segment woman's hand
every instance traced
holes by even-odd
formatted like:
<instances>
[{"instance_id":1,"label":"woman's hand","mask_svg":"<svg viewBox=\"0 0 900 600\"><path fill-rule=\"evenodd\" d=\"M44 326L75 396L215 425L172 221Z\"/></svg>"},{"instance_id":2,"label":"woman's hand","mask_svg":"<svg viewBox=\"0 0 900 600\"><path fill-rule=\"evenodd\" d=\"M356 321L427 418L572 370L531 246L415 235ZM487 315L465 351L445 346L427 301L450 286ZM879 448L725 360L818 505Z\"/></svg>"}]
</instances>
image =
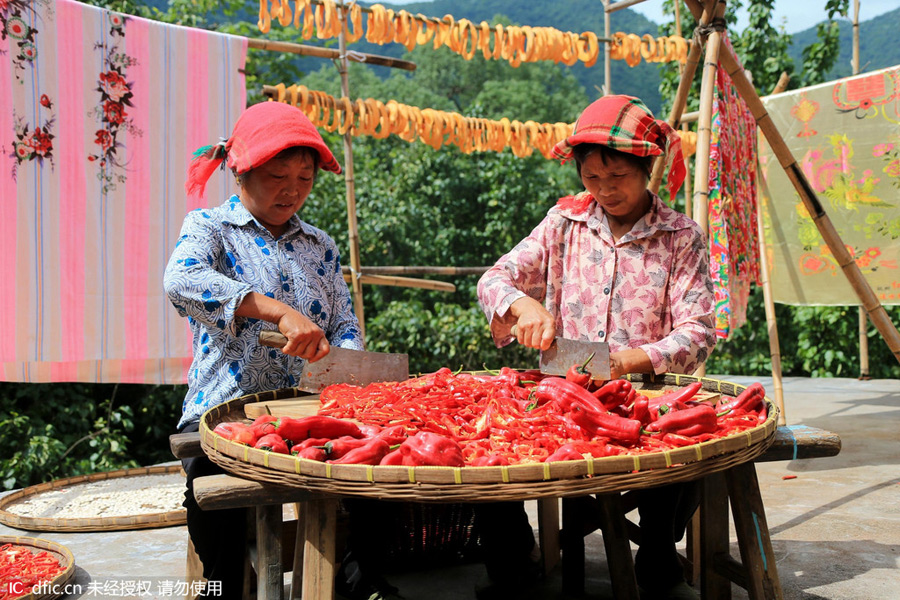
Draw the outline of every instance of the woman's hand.
<instances>
[{"instance_id":1,"label":"woman's hand","mask_svg":"<svg viewBox=\"0 0 900 600\"><path fill-rule=\"evenodd\" d=\"M281 349L285 354L297 356L311 362L315 362L329 353L330 347L324 331L299 312L290 308L277 322L279 331L288 339L288 343Z\"/></svg>"},{"instance_id":2,"label":"woman's hand","mask_svg":"<svg viewBox=\"0 0 900 600\"><path fill-rule=\"evenodd\" d=\"M609 358L610 366L610 379L617 379L629 373L653 373L654 371L652 363L649 356L645 351L635 348L611 353Z\"/></svg>"},{"instance_id":3,"label":"woman's hand","mask_svg":"<svg viewBox=\"0 0 900 600\"><path fill-rule=\"evenodd\" d=\"M284 303L256 292L249 292L234 312L238 316L259 319L276 324L280 332L288 339L288 343L281 350L286 354L300 357L310 362L314 362L322 358L330 352L330 346L323 330L298 311Z\"/></svg>"},{"instance_id":4,"label":"woman's hand","mask_svg":"<svg viewBox=\"0 0 900 600\"><path fill-rule=\"evenodd\" d=\"M548 350L556 336L555 320L542 304L530 297L526 296L517 300L510 305L510 312L516 319L513 332L519 343L525 346L542 350Z\"/></svg>"}]
</instances>

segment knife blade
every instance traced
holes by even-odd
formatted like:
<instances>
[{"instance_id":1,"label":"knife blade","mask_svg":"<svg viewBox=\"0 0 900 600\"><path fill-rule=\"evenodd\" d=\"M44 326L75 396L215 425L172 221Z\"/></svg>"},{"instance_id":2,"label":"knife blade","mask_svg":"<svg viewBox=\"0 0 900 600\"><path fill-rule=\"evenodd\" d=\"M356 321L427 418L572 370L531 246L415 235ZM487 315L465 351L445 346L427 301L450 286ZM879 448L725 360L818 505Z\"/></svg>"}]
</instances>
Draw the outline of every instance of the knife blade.
<instances>
[{"instance_id":1,"label":"knife blade","mask_svg":"<svg viewBox=\"0 0 900 600\"><path fill-rule=\"evenodd\" d=\"M403 381L409 378L408 354L398 353L386 353L355 350L331 346L329 353L321 359L313 363L307 362L297 387L301 390L318 393L329 385L341 383L363 386L370 383L390 381ZM282 348L287 342L287 338L278 332L272 331L262 331L259 336L259 343L269 347Z\"/></svg>"},{"instance_id":2,"label":"knife blade","mask_svg":"<svg viewBox=\"0 0 900 600\"><path fill-rule=\"evenodd\" d=\"M541 352L539 366L540 372L548 375L565 376L570 366L583 364L587 361L585 368L591 375L592 380L610 380L609 345L605 342L595 342L579 341L561 337L556 337L552 343L549 349ZM516 336L517 327L513 325L511 329L511 335Z\"/></svg>"},{"instance_id":3,"label":"knife blade","mask_svg":"<svg viewBox=\"0 0 900 600\"><path fill-rule=\"evenodd\" d=\"M554 340L549 349L541 353L539 369L542 373L551 375L564 376L571 366L584 364L586 360L585 370L589 372L592 380L609 380L611 376L609 358L609 347L607 342L592 342L578 341L559 337Z\"/></svg>"}]
</instances>

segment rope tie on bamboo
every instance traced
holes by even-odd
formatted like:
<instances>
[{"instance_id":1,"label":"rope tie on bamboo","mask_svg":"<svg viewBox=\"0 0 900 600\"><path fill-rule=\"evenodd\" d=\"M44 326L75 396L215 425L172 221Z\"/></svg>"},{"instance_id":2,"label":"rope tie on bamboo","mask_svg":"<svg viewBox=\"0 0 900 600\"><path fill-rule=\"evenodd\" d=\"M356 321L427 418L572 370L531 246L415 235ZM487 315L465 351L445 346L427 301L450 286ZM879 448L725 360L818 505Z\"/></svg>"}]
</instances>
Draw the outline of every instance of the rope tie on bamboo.
<instances>
[{"instance_id":1,"label":"rope tie on bamboo","mask_svg":"<svg viewBox=\"0 0 900 600\"><path fill-rule=\"evenodd\" d=\"M351 273L353 277L357 279L361 278L362 274L361 272L357 271L351 266L347 266L348 269Z\"/></svg>"},{"instance_id":2,"label":"rope tie on bamboo","mask_svg":"<svg viewBox=\"0 0 900 600\"><path fill-rule=\"evenodd\" d=\"M366 63L366 55L363 53L351 50L349 50L344 54L337 57L341 60L346 59L361 63Z\"/></svg>"},{"instance_id":3,"label":"rope tie on bamboo","mask_svg":"<svg viewBox=\"0 0 900 600\"><path fill-rule=\"evenodd\" d=\"M715 17L706 25L698 25L694 31L694 38L704 39L714 32L723 33L727 26L724 18Z\"/></svg>"}]
</instances>

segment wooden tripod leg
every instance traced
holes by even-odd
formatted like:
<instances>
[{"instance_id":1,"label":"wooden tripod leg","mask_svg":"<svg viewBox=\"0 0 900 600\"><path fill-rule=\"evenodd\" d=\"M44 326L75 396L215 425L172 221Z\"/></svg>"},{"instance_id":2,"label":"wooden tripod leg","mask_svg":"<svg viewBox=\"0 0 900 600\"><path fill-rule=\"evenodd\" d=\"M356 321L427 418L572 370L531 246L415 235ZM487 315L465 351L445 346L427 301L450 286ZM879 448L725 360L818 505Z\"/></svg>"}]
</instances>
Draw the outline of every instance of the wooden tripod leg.
<instances>
[{"instance_id":1,"label":"wooden tripod leg","mask_svg":"<svg viewBox=\"0 0 900 600\"><path fill-rule=\"evenodd\" d=\"M257 570L258 584L257 600L283 600L284 593L283 584L282 541L283 510L281 504L257 506L256 510L258 566Z\"/></svg>"},{"instance_id":2,"label":"wooden tripod leg","mask_svg":"<svg viewBox=\"0 0 900 600\"><path fill-rule=\"evenodd\" d=\"M742 560L747 577L747 590L751 600L781 600L783 596L777 571L777 567L759 488L754 463L746 462L727 471L725 476L727 483Z\"/></svg>"},{"instance_id":3,"label":"wooden tripod leg","mask_svg":"<svg viewBox=\"0 0 900 600\"><path fill-rule=\"evenodd\" d=\"M727 491L724 476L719 472L704 477L701 482L702 490L701 502L699 512L701 520L700 529L700 589L702 598L713 598L727 600L731 598L731 582L716 571L716 564L720 558L729 557L729 524L728 505L726 501Z\"/></svg>"},{"instance_id":4,"label":"wooden tripod leg","mask_svg":"<svg viewBox=\"0 0 900 600\"><path fill-rule=\"evenodd\" d=\"M614 597L618 600L639 600L637 585L634 569L634 564L625 516L620 493L598 494L597 498L600 511L600 519L604 543Z\"/></svg>"},{"instance_id":5,"label":"wooden tripod leg","mask_svg":"<svg viewBox=\"0 0 900 600\"><path fill-rule=\"evenodd\" d=\"M294 554L291 584L291 600L302 600L302 580L304 559L305 539L306 532L305 529L305 503L298 502L294 504L297 521L297 528L295 537Z\"/></svg>"},{"instance_id":6,"label":"wooden tripod leg","mask_svg":"<svg viewBox=\"0 0 900 600\"><path fill-rule=\"evenodd\" d=\"M585 550L584 537L582 533L585 516L581 513L583 504L575 499L563 498L562 502L563 516L562 515L563 525L561 540L562 558L562 588L565 595L580 595L584 593L585 564Z\"/></svg>"},{"instance_id":7,"label":"wooden tripod leg","mask_svg":"<svg viewBox=\"0 0 900 600\"><path fill-rule=\"evenodd\" d=\"M335 541L338 500L333 498L308 500L305 504L306 513L304 521L305 526L304 559L302 579L303 598L318 599L333 599L335 568Z\"/></svg>"}]
</instances>

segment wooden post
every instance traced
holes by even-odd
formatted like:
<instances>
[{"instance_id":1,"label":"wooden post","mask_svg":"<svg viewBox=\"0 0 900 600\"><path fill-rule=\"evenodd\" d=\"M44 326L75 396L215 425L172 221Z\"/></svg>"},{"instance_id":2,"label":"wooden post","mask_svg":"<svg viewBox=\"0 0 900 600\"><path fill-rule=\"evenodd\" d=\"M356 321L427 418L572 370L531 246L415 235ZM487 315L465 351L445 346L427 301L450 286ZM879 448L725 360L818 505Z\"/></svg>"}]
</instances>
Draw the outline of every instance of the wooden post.
<instances>
[{"instance_id":1,"label":"wooden post","mask_svg":"<svg viewBox=\"0 0 900 600\"><path fill-rule=\"evenodd\" d=\"M669 125L673 127L677 126L685 109L700 57L701 47L698 39L694 38L691 44L684 68L681 73L678 87L668 120ZM651 176L650 189L658 194L665 168L665 161L656 159ZM699 20L699 26L706 26L710 19L711 11L704 10ZM685 211L689 215L693 213Z\"/></svg>"},{"instance_id":2,"label":"wooden post","mask_svg":"<svg viewBox=\"0 0 900 600\"><path fill-rule=\"evenodd\" d=\"M685 205L684 214L688 215L692 215L693 205L691 191L692 193L691 174L691 163L689 157L685 156L684 160L685 162L686 176L683 184L685 199ZM690 130L688 124L682 124L682 130L686 132Z\"/></svg>"},{"instance_id":3,"label":"wooden post","mask_svg":"<svg viewBox=\"0 0 900 600\"><path fill-rule=\"evenodd\" d=\"M718 64L722 34L718 31L712 31L706 40L705 59L702 74L698 127L697 134L696 165L694 184L694 194L693 219L700 225L702 230L708 235L709 164L711 152L711 135L712 115ZM724 2L716 5L716 17L722 17L721 13L724 9Z\"/></svg>"},{"instance_id":4,"label":"wooden post","mask_svg":"<svg viewBox=\"0 0 900 600\"><path fill-rule=\"evenodd\" d=\"M306 511L304 523L304 557L302 579L302 599L332 599L334 592L335 565L337 514L339 499L328 497L306 501L304 507Z\"/></svg>"},{"instance_id":5,"label":"wooden post","mask_svg":"<svg viewBox=\"0 0 900 600\"><path fill-rule=\"evenodd\" d=\"M354 171L352 148L352 138L349 131L343 135L344 159L344 165L350 258L350 264L352 272L351 289L355 314L359 322L362 339L365 340L365 325L362 283L358 276L360 272L359 237L356 210ZM339 39L340 58L337 64L341 81L341 92L344 97L350 97L346 43L346 13L343 9L343 1L341 1L341 10L337 12L343 23Z\"/></svg>"},{"instance_id":6,"label":"wooden post","mask_svg":"<svg viewBox=\"0 0 900 600\"><path fill-rule=\"evenodd\" d=\"M861 305L858 309L859 333L860 373L859 379L864 380L870 379L869 368L869 357L867 333L868 319L864 309ZM852 73L855 75L859 73L859 11L860 5L859 0L854 0L853 5L854 5L852 25L853 36L852 39Z\"/></svg>"},{"instance_id":7,"label":"wooden post","mask_svg":"<svg viewBox=\"0 0 900 600\"><path fill-rule=\"evenodd\" d=\"M283 510L281 503L256 506L258 569L257 568L258 585L257 600L283 600L284 593L283 584L282 539Z\"/></svg>"},{"instance_id":8,"label":"wooden post","mask_svg":"<svg viewBox=\"0 0 900 600\"><path fill-rule=\"evenodd\" d=\"M604 46L604 95L608 95L612 94L611 77L611 59L610 42L606 42ZM609 0L603 0L604 9L604 37L611 40L611 30L610 15L608 11L609 4Z\"/></svg>"},{"instance_id":9,"label":"wooden post","mask_svg":"<svg viewBox=\"0 0 900 600\"><path fill-rule=\"evenodd\" d=\"M847 250L815 193L767 111L755 89L730 48L720 54L722 65L731 78L738 92L747 104L774 153L800 197L806 209L835 259L860 300L862 305L896 358L900 363L900 335L854 260ZM700 15L700 6L697 0L686 0L693 13Z\"/></svg>"},{"instance_id":10,"label":"wooden post","mask_svg":"<svg viewBox=\"0 0 900 600\"><path fill-rule=\"evenodd\" d=\"M761 205L757 207L757 231L760 260L760 283L763 291L770 350L771 368L775 401L779 410L778 425L786 425L786 413L784 403L781 359L776 316L769 274L769 265L764 241L764 223L762 207ZM779 93L785 90L791 78L783 71L772 93ZM758 181L762 182L762 178L757 177Z\"/></svg>"}]
</instances>

